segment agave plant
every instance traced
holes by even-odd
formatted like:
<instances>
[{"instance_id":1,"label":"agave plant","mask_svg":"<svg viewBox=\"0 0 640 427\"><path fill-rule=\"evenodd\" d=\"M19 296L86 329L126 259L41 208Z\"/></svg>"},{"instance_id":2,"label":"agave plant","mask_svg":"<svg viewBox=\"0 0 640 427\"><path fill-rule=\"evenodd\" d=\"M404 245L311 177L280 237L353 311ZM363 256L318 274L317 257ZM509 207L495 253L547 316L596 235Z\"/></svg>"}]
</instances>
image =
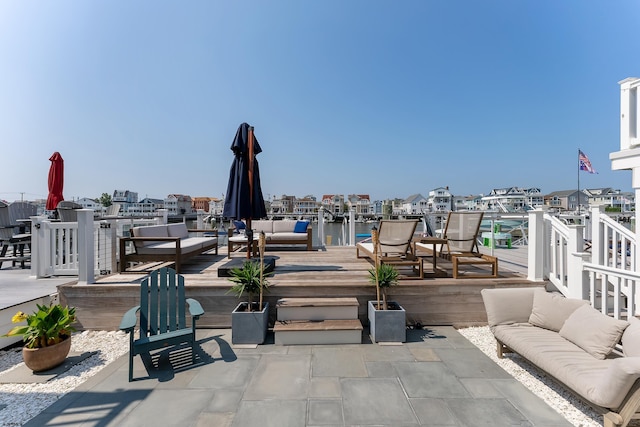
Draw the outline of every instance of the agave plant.
<instances>
[{"instance_id":1,"label":"agave plant","mask_svg":"<svg viewBox=\"0 0 640 427\"><path fill-rule=\"evenodd\" d=\"M380 289L382 297L382 310L388 310L387 301L387 289L398 283L399 271L392 265L381 263L376 267L369 270L369 281ZM380 309L381 302L379 298L377 302L378 309Z\"/></svg>"},{"instance_id":2,"label":"agave plant","mask_svg":"<svg viewBox=\"0 0 640 427\"><path fill-rule=\"evenodd\" d=\"M75 330L72 324L76 319L75 314L75 308L71 308L57 304L50 304L49 306L43 305L37 305L37 310L32 314L28 315L22 312L19 312L11 318L13 323L18 323L26 320L27 324L16 326L2 337L16 336L21 335L27 348L42 348L56 344L70 337Z\"/></svg>"},{"instance_id":3,"label":"agave plant","mask_svg":"<svg viewBox=\"0 0 640 427\"><path fill-rule=\"evenodd\" d=\"M273 272L265 273L259 262L249 260L244 262L242 267L237 267L230 270L230 276L229 280L234 283L229 291L235 294L240 298L246 293L248 300L249 310L252 311L253 307L253 297L268 289L269 285L268 281L264 277L270 276Z\"/></svg>"}]
</instances>

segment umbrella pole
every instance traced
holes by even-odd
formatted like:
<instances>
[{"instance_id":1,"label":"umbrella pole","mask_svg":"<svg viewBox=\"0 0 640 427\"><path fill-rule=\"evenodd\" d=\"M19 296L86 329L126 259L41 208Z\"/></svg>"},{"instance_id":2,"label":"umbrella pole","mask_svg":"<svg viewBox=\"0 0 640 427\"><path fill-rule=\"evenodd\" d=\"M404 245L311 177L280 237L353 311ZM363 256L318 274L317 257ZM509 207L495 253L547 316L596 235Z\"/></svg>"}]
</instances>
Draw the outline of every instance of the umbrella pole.
<instances>
[{"instance_id":1,"label":"umbrella pole","mask_svg":"<svg viewBox=\"0 0 640 427\"><path fill-rule=\"evenodd\" d=\"M254 154L254 126L249 126L248 135L248 173L249 193L249 197L251 208L250 212L252 211L253 199L253 176ZM246 225L248 233L247 236L247 259L250 259L252 256L253 244L253 234L251 226L251 217L246 219Z\"/></svg>"}]
</instances>

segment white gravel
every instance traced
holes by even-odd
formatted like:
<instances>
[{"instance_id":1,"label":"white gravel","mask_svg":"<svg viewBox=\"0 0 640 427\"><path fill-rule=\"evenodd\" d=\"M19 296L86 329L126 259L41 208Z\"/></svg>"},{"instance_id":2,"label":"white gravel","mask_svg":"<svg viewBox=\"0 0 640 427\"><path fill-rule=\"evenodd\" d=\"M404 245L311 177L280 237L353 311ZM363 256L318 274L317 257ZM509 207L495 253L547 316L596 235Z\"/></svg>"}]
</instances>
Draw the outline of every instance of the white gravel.
<instances>
[{"instance_id":1,"label":"white gravel","mask_svg":"<svg viewBox=\"0 0 640 427\"><path fill-rule=\"evenodd\" d=\"M128 351L128 335L120 331L85 331L73 335L71 351L80 352L90 351L97 353L73 366L66 372L44 383L24 384L0 384L0 427L21 426L64 395L72 390L122 355ZM22 359L21 348L4 351L0 351L0 373L12 370L23 364Z\"/></svg>"},{"instance_id":2,"label":"white gravel","mask_svg":"<svg viewBox=\"0 0 640 427\"><path fill-rule=\"evenodd\" d=\"M544 401L551 407L566 418L571 423L575 426L582 427L603 426L602 417L589 406L576 397L553 379L519 356L511 353L505 354L505 358L499 359L496 352L496 342L488 326L459 329L460 333L516 379Z\"/></svg>"}]
</instances>

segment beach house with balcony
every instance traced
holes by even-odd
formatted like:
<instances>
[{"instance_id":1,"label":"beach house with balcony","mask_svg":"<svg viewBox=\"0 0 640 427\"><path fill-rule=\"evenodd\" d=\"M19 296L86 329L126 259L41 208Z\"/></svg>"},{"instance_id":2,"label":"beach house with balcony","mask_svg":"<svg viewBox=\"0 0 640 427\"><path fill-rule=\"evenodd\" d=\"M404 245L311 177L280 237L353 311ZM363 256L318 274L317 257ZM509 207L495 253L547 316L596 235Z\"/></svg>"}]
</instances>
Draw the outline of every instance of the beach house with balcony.
<instances>
[{"instance_id":1,"label":"beach house with balcony","mask_svg":"<svg viewBox=\"0 0 640 427\"><path fill-rule=\"evenodd\" d=\"M414 215L418 215L428 210L428 199L420 194L413 194L406 198L403 204L403 213L408 214Z\"/></svg>"},{"instance_id":2,"label":"beach house with balcony","mask_svg":"<svg viewBox=\"0 0 640 427\"><path fill-rule=\"evenodd\" d=\"M448 186L433 189L429 192L428 201L428 210L431 212L448 212L452 210L452 203L453 197L450 191Z\"/></svg>"}]
</instances>

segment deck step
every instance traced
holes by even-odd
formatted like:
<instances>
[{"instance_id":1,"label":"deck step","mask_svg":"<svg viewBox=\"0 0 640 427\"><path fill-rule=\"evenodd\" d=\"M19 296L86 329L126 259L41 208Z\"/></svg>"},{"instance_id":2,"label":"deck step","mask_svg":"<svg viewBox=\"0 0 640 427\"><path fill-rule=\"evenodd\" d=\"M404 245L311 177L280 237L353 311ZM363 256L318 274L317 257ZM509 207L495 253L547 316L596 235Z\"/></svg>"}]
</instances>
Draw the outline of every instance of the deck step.
<instances>
[{"instance_id":1,"label":"deck step","mask_svg":"<svg viewBox=\"0 0 640 427\"><path fill-rule=\"evenodd\" d=\"M336 319L315 321L309 320L279 321L274 325L275 344L280 345L301 345L324 344L360 344L363 327L359 320L355 319Z\"/></svg>"},{"instance_id":2,"label":"deck step","mask_svg":"<svg viewBox=\"0 0 640 427\"><path fill-rule=\"evenodd\" d=\"M282 298L277 301L276 305L278 321L304 321L309 320L313 321L332 320L358 319L358 302L357 298Z\"/></svg>"}]
</instances>

